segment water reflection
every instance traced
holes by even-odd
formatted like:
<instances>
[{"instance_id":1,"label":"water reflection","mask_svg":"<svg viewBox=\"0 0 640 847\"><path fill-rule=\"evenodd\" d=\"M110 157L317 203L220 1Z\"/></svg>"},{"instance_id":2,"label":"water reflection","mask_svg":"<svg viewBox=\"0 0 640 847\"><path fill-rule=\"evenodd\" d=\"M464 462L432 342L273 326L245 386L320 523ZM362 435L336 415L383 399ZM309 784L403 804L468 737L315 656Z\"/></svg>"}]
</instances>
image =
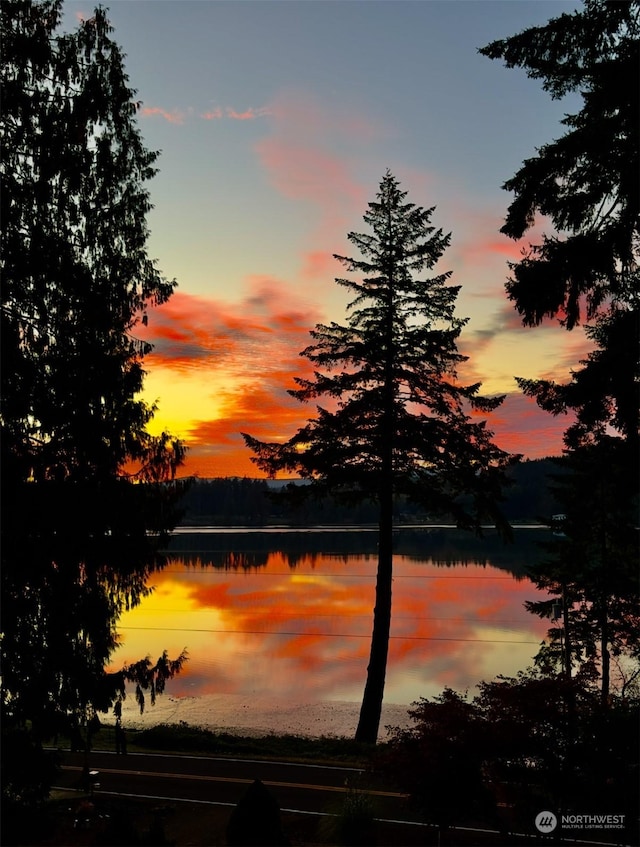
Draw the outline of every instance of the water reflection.
<instances>
[{"instance_id":1,"label":"water reflection","mask_svg":"<svg viewBox=\"0 0 640 847\"><path fill-rule=\"evenodd\" d=\"M278 696L295 702L337 699L359 701L366 675L374 598L376 559L376 533L282 533L180 533L172 541L168 566L152 578L154 593L121 619L122 644L117 660L167 648L173 654L187 647L191 659L182 675L171 686L172 696L199 696L205 694L243 694L257 698ZM523 610L524 601L535 597L535 588L523 577L525 565L537 556L536 533L519 534L516 545L506 547L494 537L479 541L449 531L401 532L396 542L393 618L385 701L403 703L438 693L446 684L461 691L500 673L512 674L530 663L547 626Z\"/></svg>"}]
</instances>

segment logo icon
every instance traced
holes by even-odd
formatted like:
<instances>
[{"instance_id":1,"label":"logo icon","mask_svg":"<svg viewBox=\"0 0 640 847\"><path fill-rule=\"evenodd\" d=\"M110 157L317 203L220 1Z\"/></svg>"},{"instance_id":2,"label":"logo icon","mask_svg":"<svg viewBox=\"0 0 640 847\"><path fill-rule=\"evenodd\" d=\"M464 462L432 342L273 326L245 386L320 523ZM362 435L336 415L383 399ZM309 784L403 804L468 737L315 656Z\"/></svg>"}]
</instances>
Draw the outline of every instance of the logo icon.
<instances>
[{"instance_id":1,"label":"logo icon","mask_svg":"<svg viewBox=\"0 0 640 847\"><path fill-rule=\"evenodd\" d=\"M542 811L535 817L535 827L542 833L550 833L554 831L558 823L556 815L552 812L548 811Z\"/></svg>"}]
</instances>

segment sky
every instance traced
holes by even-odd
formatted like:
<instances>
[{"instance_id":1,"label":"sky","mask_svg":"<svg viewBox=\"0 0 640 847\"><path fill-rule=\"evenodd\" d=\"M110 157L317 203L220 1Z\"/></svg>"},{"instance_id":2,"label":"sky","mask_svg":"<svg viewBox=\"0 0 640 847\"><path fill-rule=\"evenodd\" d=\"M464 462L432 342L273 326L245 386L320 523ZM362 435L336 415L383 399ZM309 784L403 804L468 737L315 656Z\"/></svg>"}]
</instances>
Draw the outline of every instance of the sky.
<instances>
[{"instance_id":1,"label":"sky","mask_svg":"<svg viewBox=\"0 0 640 847\"><path fill-rule=\"evenodd\" d=\"M433 211L432 222L453 237L436 270L453 272L451 283L461 286L456 315L469 318L458 347L470 359L459 371L463 381L482 381L484 394L506 393L505 403L487 418L499 447L532 458L560 453L567 419L550 417L520 393L513 377L566 379L589 348L581 328L568 334L554 319L534 329L524 327L504 291L508 265L545 229L543 220L519 243L499 233L511 195L500 187L537 148L562 134L561 117L578 106L575 101L553 102L527 74L478 55L478 48L577 7L579 3L556 0L239 0L106 0L115 38L125 52L127 73L141 103L138 120L146 146L161 151L158 174L150 184L149 253L165 276L179 283L169 303L151 311L145 337L155 345L146 361L145 399L159 406L151 429L167 429L184 440L190 450L182 473L202 476L260 476L239 433L245 431L263 440L287 439L315 412L286 393L310 366L299 354L310 342L309 331L318 323L345 322L346 293L333 281L342 271L332 254L353 255L346 233L366 231L362 218L387 168L399 179L409 201ZM83 0L66 0L65 26L91 16L92 4Z\"/></svg>"}]
</instances>

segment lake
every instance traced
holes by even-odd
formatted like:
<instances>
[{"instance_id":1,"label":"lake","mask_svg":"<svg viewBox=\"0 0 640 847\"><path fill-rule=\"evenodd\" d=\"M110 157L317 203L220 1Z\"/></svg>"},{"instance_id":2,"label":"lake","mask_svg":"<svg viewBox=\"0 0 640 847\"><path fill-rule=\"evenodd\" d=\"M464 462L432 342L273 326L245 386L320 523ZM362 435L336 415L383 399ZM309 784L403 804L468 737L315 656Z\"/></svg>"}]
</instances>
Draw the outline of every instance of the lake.
<instances>
[{"instance_id":1,"label":"lake","mask_svg":"<svg viewBox=\"0 0 640 847\"><path fill-rule=\"evenodd\" d=\"M351 716L362 695L368 662L376 572L376 531L361 528L261 529L179 528L172 537L165 568L151 576L152 593L136 608L124 614L120 622L121 645L113 659L116 666L148 654L155 658L166 648L173 657L186 647L190 660L147 716L146 721L170 720L243 726L265 725L265 713L314 706L335 715L349 703ZM549 536L545 528L516 528L514 544L505 545L489 530L484 540L446 527L399 529L395 541L392 625L384 703L405 706L419 698L436 695L446 686L463 691L500 674L513 675L530 664L549 625L525 611L523 603L539 595L526 576L526 568L540 557L537 542ZM130 721L136 717L132 696L125 706Z\"/></svg>"}]
</instances>

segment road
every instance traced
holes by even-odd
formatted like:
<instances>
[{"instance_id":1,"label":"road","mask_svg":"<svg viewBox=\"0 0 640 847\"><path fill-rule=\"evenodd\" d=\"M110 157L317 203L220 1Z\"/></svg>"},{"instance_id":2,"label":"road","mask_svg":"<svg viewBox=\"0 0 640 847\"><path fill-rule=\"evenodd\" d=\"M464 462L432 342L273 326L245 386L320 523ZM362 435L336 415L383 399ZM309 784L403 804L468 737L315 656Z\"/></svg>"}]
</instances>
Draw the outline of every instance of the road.
<instances>
[{"instance_id":1,"label":"road","mask_svg":"<svg viewBox=\"0 0 640 847\"><path fill-rule=\"evenodd\" d=\"M89 762L90 769L98 771L96 793L112 793L229 805L235 805L253 781L258 778L267 786L283 809L312 813L321 813L335 806L351 785L371 795L377 817L412 820L405 807L405 798L401 794L370 786L361 770L350 768L221 757L136 753L120 755L110 752L91 751ZM61 773L56 781L57 787L72 788L81 785L84 756L79 753L63 752Z\"/></svg>"},{"instance_id":2,"label":"road","mask_svg":"<svg viewBox=\"0 0 640 847\"><path fill-rule=\"evenodd\" d=\"M375 817L398 834L393 843L436 843L421 840L428 837L429 826L419 822L407 809L405 796L373 785L363 771L353 768L221 757L141 753L118 755L112 752L91 751L88 767L97 772L95 796L114 794L175 802L181 801L234 807L255 779L260 779L275 797L282 811L313 815L331 814L337 811L349 785L371 795ZM83 754L63 751L62 768L55 787L74 789L81 786L84 761ZM506 843L495 831L453 826L457 839L451 842L469 845ZM577 837L571 840L574 846L613 847L614 840L582 840ZM512 843L530 843L531 835L519 834L512 836Z\"/></svg>"}]
</instances>

